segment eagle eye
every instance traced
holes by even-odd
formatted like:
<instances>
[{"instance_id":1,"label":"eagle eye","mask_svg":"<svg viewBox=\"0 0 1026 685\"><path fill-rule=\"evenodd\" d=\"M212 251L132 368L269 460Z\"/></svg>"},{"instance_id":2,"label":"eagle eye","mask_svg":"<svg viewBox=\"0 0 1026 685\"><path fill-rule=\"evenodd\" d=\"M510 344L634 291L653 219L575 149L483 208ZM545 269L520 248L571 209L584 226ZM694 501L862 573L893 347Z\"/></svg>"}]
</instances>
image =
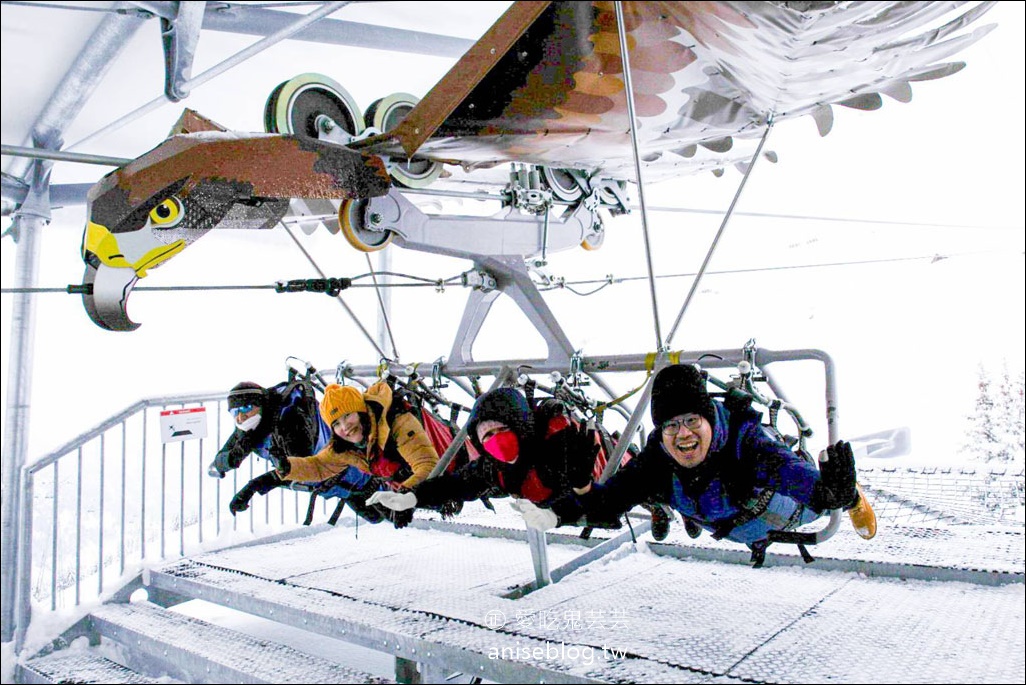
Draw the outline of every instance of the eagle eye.
<instances>
[{"instance_id":1,"label":"eagle eye","mask_svg":"<svg viewBox=\"0 0 1026 685\"><path fill-rule=\"evenodd\" d=\"M153 225L160 228L168 228L177 224L184 217L184 209L180 200L176 196L171 196L164 200L153 208L149 214L149 218Z\"/></svg>"}]
</instances>

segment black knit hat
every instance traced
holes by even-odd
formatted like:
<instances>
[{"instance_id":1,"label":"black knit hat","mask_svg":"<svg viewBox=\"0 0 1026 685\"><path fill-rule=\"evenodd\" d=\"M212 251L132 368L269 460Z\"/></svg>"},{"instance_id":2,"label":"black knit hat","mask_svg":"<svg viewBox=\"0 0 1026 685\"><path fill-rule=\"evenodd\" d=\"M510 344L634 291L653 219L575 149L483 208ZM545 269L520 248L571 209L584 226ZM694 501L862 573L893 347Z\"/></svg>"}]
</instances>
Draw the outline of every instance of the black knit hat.
<instances>
[{"instance_id":1,"label":"black knit hat","mask_svg":"<svg viewBox=\"0 0 1026 685\"><path fill-rule=\"evenodd\" d=\"M668 420L684 414L695 413L704 417L713 425L716 415L713 401L706 388L706 381L704 375L696 366L689 364L679 364L664 368L657 375L653 383L651 403L651 414L654 425L658 427Z\"/></svg>"},{"instance_id":2,"label":"black knit hat","mask_svg":"<svg viewBox=\"0 0 1026 685\"><path fill-rule=\"evenodd\" d=\"M231 409L248 405L260 406L263 407L267 398L267 393L265 389L258 384L251 382L240 382L232 388L228 395L228 408Z\"/></svg>"},{"instance_id":3,"label":"black knit hat","mask_svg":"<svg viewBox=\"0 0 1026 685\"><path fill-rule=\"evenodd\" d=\"M480 423L487 420L499 421L507 426L523 441L530 439L535 431L532 413L525 397L519 390L509 387L504 387L487 392L476 400L467 424L468 436L475 448L483 453L484 449L477 436L477 428Z\"/></svg>"}]
</instances>

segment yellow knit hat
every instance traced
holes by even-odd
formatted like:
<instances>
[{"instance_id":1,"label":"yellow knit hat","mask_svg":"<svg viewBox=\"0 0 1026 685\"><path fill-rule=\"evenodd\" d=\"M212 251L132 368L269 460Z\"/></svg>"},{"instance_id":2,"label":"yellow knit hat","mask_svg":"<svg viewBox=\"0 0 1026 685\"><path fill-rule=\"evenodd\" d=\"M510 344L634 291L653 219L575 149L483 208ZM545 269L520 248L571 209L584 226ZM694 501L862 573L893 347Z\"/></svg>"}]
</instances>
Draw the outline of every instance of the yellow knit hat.
<instances>
[{"instance_id":1,"label":"yellow knit hat","mask_svg":"<svg viewBox=\"0 0 1026 685\"><path fill-rule=\"evenodd\" d=\"M320 407L320 413L323 420L329 427L337 420L348 413L355 412L368 412L362 393L356 387L332 384L327 386Z\"/></svg>"}]
</instances>

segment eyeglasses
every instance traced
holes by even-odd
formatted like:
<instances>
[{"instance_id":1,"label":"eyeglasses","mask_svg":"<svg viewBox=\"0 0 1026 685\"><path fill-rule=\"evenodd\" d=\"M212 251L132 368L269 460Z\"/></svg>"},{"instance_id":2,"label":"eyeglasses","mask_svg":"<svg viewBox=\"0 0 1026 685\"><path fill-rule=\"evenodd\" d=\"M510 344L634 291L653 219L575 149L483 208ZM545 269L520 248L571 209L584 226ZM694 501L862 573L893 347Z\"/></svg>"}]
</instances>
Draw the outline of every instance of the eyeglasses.
<instances>
[{"instance_id":1,"label":"eyeglasses","mask_svg":"<svg viewBox=\"0 0 1026 685\"><path fill-rule=\"evenodd\" d=\"M662 425L661 430L664 435L673 435L677 434L682 426L686 427L691 431L696 431L702 426L702 416L698 414L689 414L682 417L672 419L667 421Z\"/></svg>"},{"instance_id":2,"label":"eyeglasses","mask_svg":"<svg viewBox=\"0 0 1026 685\"><path fill-rule=\"evenodd\" d=\"M245 414L250 412L254 409L254 405L250 404L231 408L230 407L229 412L233 417L237 417L240 414Z\"/></svg>"}]
</instances>

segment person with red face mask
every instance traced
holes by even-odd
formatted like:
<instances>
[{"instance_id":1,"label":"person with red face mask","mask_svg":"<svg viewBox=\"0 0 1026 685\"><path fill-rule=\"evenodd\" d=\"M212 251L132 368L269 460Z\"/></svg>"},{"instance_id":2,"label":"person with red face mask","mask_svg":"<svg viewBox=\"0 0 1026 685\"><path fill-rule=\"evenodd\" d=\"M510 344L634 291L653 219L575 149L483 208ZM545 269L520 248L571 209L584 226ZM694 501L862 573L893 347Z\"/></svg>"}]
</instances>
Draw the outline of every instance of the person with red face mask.
<instances>
[{"instance_id":1,"label":"person with red face mask","mask_svg":"<svg viewBox=\"0 0 1026 685\"><path fill-rule=\"evenodd\" d=\"M538 506L560 511L562 502L568 497L585 492L592 482L599 445L595 433L573 423L562 404L554 400L545 401L532 411L524 395L516 388L499 388L482 395L474 405L467 427L469 440L482 456L454 472L426 480L405 493L378 492L367 501L400 511L417 507L444 511L455 503L468 501L499 492L529 501Z\"/></svg>"}]
</instances>

